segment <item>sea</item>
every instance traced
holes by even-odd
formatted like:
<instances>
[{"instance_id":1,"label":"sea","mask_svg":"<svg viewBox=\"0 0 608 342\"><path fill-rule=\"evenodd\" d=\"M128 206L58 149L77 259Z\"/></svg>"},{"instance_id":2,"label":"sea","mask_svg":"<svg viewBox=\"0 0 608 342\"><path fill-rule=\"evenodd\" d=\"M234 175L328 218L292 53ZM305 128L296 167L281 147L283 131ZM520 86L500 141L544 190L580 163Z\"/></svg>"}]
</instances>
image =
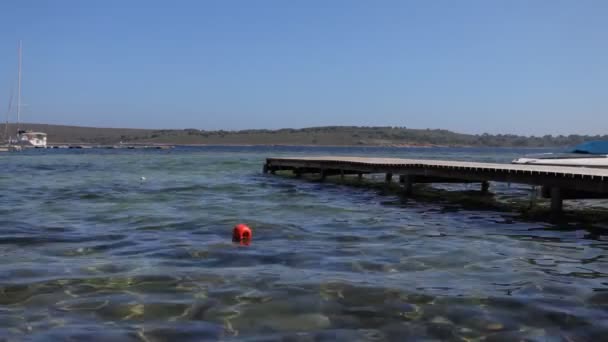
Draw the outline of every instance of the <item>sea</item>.
<instances>
[{"instance_id":1,"label":"sea","mask_svg":"<svg viewBox=\"0 0 608 342\"><path fill-rule=\"evenodd\" d=\"M152 150L104 149L36 150L0 154L0 341L474 341L601 341L608 337L608 232L605 227L584 223L523 219L516 212L413 197L407 198L377 188L264 174L262 168L266 157L339 155L509 162L520 155L547 150L494 148L266 147L232 147L210 146ZM233 226L241 223L252 227L253 237L249 244L231 242ZM491 189L503 195L527 195L529 188L507 184L492 184ZM463 190L478 189L479 185L461 185Z\"/></svg>"}]
</instances>

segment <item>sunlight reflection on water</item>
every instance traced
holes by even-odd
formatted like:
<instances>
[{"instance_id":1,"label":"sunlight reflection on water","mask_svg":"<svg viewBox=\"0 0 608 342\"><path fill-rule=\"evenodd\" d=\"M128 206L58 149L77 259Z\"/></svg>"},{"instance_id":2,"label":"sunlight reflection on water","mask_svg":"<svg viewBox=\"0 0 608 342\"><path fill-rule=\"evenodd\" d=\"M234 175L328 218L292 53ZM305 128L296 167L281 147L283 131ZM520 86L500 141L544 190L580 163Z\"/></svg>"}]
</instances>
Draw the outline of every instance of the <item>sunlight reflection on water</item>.
<instances>
[{"instance_id":1,"label":"sunlight reflection on water","mask_svg":"<svg viewBox=\"0 0 608 342\"><path fill-rule=\"evenodd\" d=\"M263 159L269 155L330 154L379 155L495 161L507 161L528 151L497 149L430 149L216 148L151 151L35 151L0 157L6 169L0 180L0 256L0 338L66 339L127 340L223 339L378 340L434 339L547 340L573 339L598 340L608 332L608 293L607 236L586 226L564 228L544 222L519 222L508 213L457 207L448 210L440 203L401 201L391 194L379 194L376 190L294 180L261 174ZM254 242L248 247L232 244L230 238L232 225L244 221L254 229Z\"/></svg>"}]
</instances>

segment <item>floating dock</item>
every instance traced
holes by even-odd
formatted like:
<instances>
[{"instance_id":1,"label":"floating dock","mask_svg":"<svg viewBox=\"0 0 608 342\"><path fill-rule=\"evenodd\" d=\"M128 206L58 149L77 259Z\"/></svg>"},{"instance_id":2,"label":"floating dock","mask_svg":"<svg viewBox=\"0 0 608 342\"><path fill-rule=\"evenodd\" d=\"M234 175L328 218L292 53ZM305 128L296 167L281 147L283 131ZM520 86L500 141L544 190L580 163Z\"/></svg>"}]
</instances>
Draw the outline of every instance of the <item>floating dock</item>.
<instances>
[{"instance_id":1,"label":"floating dock","mask_svg":"<svg viewBox=\"0 0 608 342\"><path fill-rule=\"evenodd\" d=\"M321 180L333 175L356 175L360 178L365 174L385 174L385 182L391 182L394 176L398 176L406 194L411 194L413 183L480 183L482 192L488 192L490 181L533 185L542 187L543 196L551 199L551 208L554 213L562 212L563 199L608 198L608 169L530 165L488 163L457 161L429 160L390 158L328 157L299 157L297 158L267 158L264 167L264 172L274 173L281 170L289 170L298 176L304 174L318 174Z\"/></svg>"},{"instance_id":2,"label":"floating dock","mask_svg":"<svg viewBox=\"0 0 608 342\"><path fill-rule=\"evenodd\" d=\"M144 149L163 150L172 149L176 147L172 145L102 145L80 144L50 144L44 147L34 146L10 145L0 145L0 152L6 152L19 151L31 149Z\"/></svg>"},{"instance_id":3,"label":"floating dock","mask_svg":"<svg viewBox=\"0 0 608 342\"><path fill-rule=\"evenodd\" d=\"M24 148L35 149L172 149L176 146L168 145L104 145L82 144L50 144L45 147L24 146Z\"/></svg>"}]
</instances>

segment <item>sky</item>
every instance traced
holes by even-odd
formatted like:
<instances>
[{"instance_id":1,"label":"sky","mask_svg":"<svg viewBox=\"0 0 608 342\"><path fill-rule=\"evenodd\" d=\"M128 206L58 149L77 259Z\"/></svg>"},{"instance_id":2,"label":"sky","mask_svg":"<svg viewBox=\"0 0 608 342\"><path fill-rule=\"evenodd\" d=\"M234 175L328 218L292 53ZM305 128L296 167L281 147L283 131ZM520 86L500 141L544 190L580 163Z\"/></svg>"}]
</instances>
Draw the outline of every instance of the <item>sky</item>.
<instances>
[{"instance_id":1,"label":"sky","mask_svg":"<svg viewBox=\"0 0 608 342\"><path fill-rule=\"evenodd\" d=\"M16 93L18 41L23 40L22 121L29 122L107 127L220 129L224 130L294 128L331 125L366 126L396 126L414 128L441 128L467 133L502 133L532 135L557 134L608 134L608 1L512 0L470 0L368 1L351 0L159 1L4 0L0 2L0 114L5 115L11 95Z\"/></svg>"}]
</instances>

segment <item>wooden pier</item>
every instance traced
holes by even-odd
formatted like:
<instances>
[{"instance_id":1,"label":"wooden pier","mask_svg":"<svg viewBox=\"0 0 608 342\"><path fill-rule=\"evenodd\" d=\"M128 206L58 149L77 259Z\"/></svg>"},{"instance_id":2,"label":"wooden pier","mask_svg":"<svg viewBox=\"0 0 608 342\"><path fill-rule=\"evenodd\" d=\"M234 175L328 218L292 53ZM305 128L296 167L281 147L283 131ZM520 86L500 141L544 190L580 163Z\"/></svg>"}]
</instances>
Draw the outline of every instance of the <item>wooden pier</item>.
<instances>
[{"instance_id":1,"label":"wooden pier","mask_svg":"<svg viewBox=\"0 0 608 342\"><path fill-rule=\"evenodd\" d=\"M334 175L356 175L360 178L365 174L385 174L385 182L391 182L394 176L398 176L406 194L410 194L414 183L480 183L482 192L489 191L489 181L498 182L517 183L541 186L543 196L551 199L551 208L554 213L561 213L563 199L602 198L608 198L608 169L508 164L453 161L386 158L333 157L267 158L264 168L264 172L274 173L281 170L289 170L298 175L310 173L319 175L320 179Z\"/></svg>"}]
</instances>

